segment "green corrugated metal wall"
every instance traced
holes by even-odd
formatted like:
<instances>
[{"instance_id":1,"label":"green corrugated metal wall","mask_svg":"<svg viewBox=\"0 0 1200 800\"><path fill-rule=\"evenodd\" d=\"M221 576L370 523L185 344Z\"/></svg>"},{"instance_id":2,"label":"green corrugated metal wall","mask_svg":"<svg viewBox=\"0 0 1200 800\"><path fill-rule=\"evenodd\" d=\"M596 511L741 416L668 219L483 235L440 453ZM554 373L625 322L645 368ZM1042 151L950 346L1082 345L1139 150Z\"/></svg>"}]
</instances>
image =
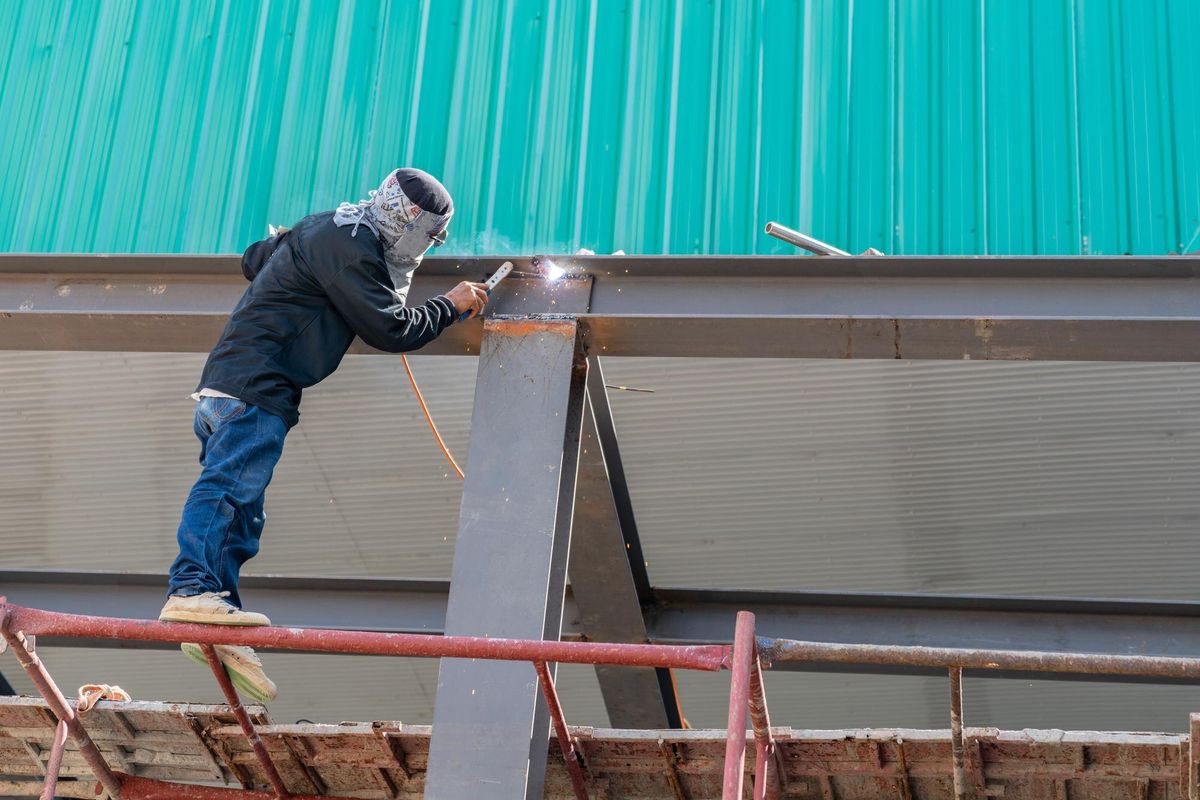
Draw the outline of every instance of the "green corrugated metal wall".
<instances>
[{"instance_id":1,"label":"green corrugated metal wall","mask_svg":"<svg viewBox=\"0 0 1200 800\"><path fill-rule=\"evenodd\" d=\"M872 245L891 253L1158 253L1200 247L1200 103L1198 99L1200 4L1193 0L624 0L396 0L389 2L250 0L58 0L0 5L0 251L237 251L266 227L365 194L391 167L413 163L443 177L458 205L451 246L455 252L510 252L588 248L646 253L756 253L789 251L760 232L774 218L855 251Z\"/></svg>"}]
</instances>

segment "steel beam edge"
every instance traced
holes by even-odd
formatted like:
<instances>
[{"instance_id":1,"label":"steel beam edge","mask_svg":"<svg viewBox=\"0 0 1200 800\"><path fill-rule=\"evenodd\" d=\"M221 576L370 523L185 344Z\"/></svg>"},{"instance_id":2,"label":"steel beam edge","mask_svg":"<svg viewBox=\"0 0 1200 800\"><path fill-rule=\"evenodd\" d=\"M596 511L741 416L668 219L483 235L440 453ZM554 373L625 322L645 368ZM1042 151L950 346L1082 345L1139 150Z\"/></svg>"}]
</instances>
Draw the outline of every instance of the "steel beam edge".
<instances>
[{"instance_id":1,"label":"steel beam edge","mask_svg":"<svg viewBox=\"0 0 1200 800\"><path fill-rule=\"evenodd\" d=\"M1200 362L1200 257L807 258L744 257L564 257L571 276L554 283L521 276L502 283L491 303L491 315L578 314L589 354L628 356L961 359ZM234 257L131 255L0 256L0 349L207 352L245 285ZM460 279L481 279L501 262L499 258L428 259L413 281L413 301L446 291ZM421 353L478 355L480 324L456 325ZM517 257L518 270L529 270L528 258ZM354 352L373 352L357 343Z\"/></svg>"}]
</instances>

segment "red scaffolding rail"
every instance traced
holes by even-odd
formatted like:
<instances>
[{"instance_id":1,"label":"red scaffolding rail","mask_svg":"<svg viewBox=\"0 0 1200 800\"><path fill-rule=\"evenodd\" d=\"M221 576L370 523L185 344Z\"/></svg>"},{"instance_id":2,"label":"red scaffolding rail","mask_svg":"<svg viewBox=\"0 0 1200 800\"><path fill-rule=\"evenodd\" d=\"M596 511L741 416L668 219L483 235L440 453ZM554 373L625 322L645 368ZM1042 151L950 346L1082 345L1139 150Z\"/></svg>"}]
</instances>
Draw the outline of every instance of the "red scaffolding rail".
<instances>
[{"instance_id":1,"label":"red scaffolding rail","mask_svg":"<svg viewBox=\"0 0 1200 800\"><path fill-rule=\"evenodd\" d=\"M753 613L738 613L733 645L684 646L527 640L271 627L226 627L57 613L9 604L0 596L0 633L58 720L62 744L68 732L101 785L112 798L134 800L316 800L310 796L289 793L216 653L213 645L242 645L274 650L426 657L451 657L530 662L534 665L577 800L588 799L586 775L577 744L571 737L548 664L558 663L675 668L704 671L731 670L730 706L722 800L739 800L743 797L748 718L755 743L753 800L780 800L781 774L769 723ZM187 785L138 777L114 771L89 736L71 702L64 697L35 650L35 636L200 644L216 679L272 787L272 792ZM49 761L44 796L52 797L62 750L56 741L56 756Z\"/></svg>"}]
</instances>

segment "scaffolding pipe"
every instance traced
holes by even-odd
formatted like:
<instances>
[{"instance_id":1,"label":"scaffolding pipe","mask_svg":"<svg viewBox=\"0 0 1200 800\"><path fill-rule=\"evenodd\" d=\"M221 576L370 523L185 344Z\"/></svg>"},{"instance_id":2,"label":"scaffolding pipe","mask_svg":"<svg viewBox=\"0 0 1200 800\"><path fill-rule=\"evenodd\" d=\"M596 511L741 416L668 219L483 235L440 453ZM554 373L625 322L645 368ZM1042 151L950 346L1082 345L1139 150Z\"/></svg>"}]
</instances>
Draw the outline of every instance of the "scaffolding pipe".
<instances>
[{"instance_id":1,"label":"scaffolding pipe","mask_svg":"<svg viewBox=\"0 0 1200 800\"><path fill-rule=\"evenodd\" d=\"M58 780L68 735L68 728L65 721L60 720L57 724L50 754L47 761L45 782L40 800L52 800L56 797Z\"/></svg>"},{"instance_id":2,"label":"scaffolding pipe","mask_svg":"<svg viewBox=\"0 0 1200 800\"><path fill-rule=\"evenodd\" d=\"M966 800L965 747L963 729L962 694L962 669L952 667L949 671L950 685L950 702L951 744L953 763L953 785L955 800Z\"/></svg>"},{"instance_id":3,"label":"scaffolding pipe","mask_svg":"<svg viewBox=\"0 0 1200 800\"><path fill-rule=\"evenodd\" d=\"M777 749L770 730L770 720L766 700L761 665L756 653L751 663L749 702L749 715L756 745L755 778L752 796L754 800L780 800L782 793L781 766L778 760Z\"/></svg>"},{"instance_id":4,"label":"scaffolding pipe","mask_svg":"<svg viewBox=\"0 0 1200 800\"><path fill-rule=\"evenodd\" d=\"M1185 657L979 649L815 642L759 637L758 643L759 654L765 664L795 662L883 665L951 669L975 669L1157 677L1200 680L1200 658Z\"/></svg>"},{"instance_id":5,"label":"scaffolding pipe","mask_svg":"<svg viewBox=\"0 0 1200 800\"><path fill-rule=\"evenodd\" d=\"M0 633L13 651L17 659L59 722L66 725L81 754L105 789L114 798L122 798L120 783L70 705L60 691L26 637L26 633L20 630L9 607L0 606Z\"/></svg>"},{"instance_id":6,"label":"scaffolding pipe","mask_svg":"<svg viewBox=\"0 0 1200 800\"><path fill-rule=\"evenodd\" d=\"M237 645L266 649L369 655L466 658L493 660L595 664L622 666L667 667L717 672L727 666L730 650L728 645L679 646L665 645L501 639L325 629L220 626L91 616L52 612L8 604L0 597L0 608L9 614L11 627L33 635L78 638Z\"/></svg>"},{"instance_id":7,"label":"scaffolding pipe","mask_svg":"<svg viewBox=\"0 0 1200 800\"><path fill-rule=\"evenodd\" d=\"M224 666L221 662L212 645L202 644L201 648L218 683L253 752L273 789L277 800L288 800L289 796L288 791L261 738L254 726Z\"/></svg>"},{"instance_id":8,"label":"scaffolding pipe","mask_svg":"<svg viewBox=\"0 0 1200 800\"><path fill-rule=\"evenodd\" d=\"M750 701L752 664L755 657L754 614L742 610L737 615L734 641L727 735L722 800L741 800L743 793L747 723Z\"/></svg>"},{"instance_id":9,"label":"scaffolding pipe","mask_svg":"<svg viewBox=\"0 0 1200 800\"><path fill-rule=\"evenodd\" d=\"M555 730L556 734L577 800L589 800L586 784L575 743L569 732L553 679L545 662L537 661L533 663Z\"/></svg>"}]
</instances>

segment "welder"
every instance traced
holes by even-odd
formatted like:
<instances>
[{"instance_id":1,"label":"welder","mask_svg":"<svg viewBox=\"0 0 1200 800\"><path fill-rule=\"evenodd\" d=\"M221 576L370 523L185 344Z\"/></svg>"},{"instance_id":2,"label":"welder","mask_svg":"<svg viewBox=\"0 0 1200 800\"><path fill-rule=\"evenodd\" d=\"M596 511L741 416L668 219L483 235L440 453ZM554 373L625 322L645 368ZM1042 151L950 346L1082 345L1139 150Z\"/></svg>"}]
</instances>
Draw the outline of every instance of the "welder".
<instances>
[{"instance_id":1,"label":"welder","mask_svg":"<svg viewBox=\"0 0 1200 800\"><path fill-rule=\"evenodd\" d=\"M265 522L264 495L290 429L298 423L301 392L334 372L355 337L387 353L416 350L435 339L462 316L478 316L488 299L483 284L465 282L416 306L406 303L410 282L427 249L444 241L453 211L452 197L438 180L423 171L408 168L393 170L366 200L311 215L248 248L242 258L242 272L250 282L206 363L195 393L194 431L200 442L201 474L188 495L177 535L180 552L170 568L168 598L158 618L163 621L243 626L270 625L266 615L244 610L237 588L240 567L257 553ZM221 645L215 648L236 687L261 703L275 698L277 691L251 648ZM183 644L185 654L207 664L199 645Z\"/></svg>"}]
</instances>

